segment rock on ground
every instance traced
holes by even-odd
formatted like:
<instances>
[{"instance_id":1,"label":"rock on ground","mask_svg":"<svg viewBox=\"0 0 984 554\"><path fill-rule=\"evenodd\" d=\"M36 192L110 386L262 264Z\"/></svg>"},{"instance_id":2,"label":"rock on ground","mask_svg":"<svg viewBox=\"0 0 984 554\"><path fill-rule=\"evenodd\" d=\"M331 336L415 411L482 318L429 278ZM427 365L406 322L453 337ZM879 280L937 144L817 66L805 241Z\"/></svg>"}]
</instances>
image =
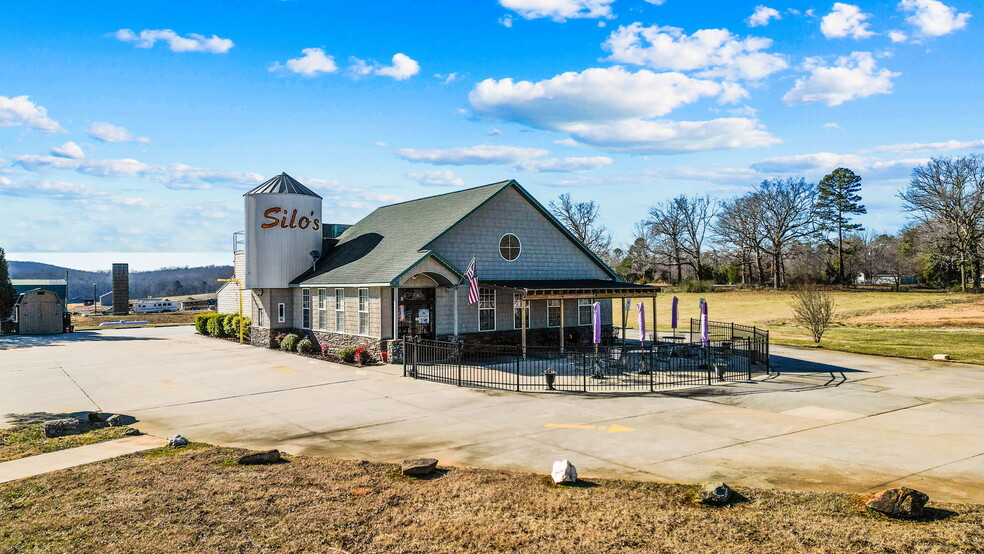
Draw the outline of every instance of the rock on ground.
<instances>
[{"instance_id":1,"label":"rock on ground","mask_svg":"<svg viewBox=\"0 0 984 554\"><path fill-rule=\"evenodd\" d=\"M733 491L729 486L722 482L713 482L703 485L696 495L696 500L698 503L712 505L722 505L726 504L732 499Z\"/></svg>"},{"instance_id":2,"label":"rock on ground","mask_svg":"<svg viewBox=\"0 0 984 554\"><path fill-rule=\"evenodd\" d=\"M141 432L137 429L133 428L129 428L124 431L124 436L136 436L141 435Z\"/></svg>"},{"instance_id":3,"label":"rock on ground","mask_svg":"<svg viewBox=\"0 0 984 554\"><path fill-rule=\"evenodd\" d=\"M919 491L904 487L881 491L874 494L867 500L866 505L870 508L893 517L909 518L921 516L924 508L929 499L928 495Z\"/></svg>"},{"instance_id":4,"label":"rock on ground","mask_svg":"<svg viewBox=\"0 0 984 554\"><path fill-rule=\"evenodd\" d=\"M106 419L106 423L111 427L122 426L123 424L122 416L115 414L110 416Z\"/></svg>"},{"instance_id":5,"label":"rock on ground","mask_svg":"<svg viewBox=\"0 0 984 554\"><path fill-rule=\"evenodd\" d=\"M576 482L578 477L577 471L574 465L567 460L563 460L554 462L551 473L554 483L559 484L572 484Z\"/></svg>"},{"instance_id":6,"label":"rock on ground","mask_svg":"<svg viewBox=\"0 0 984 554\"><path fill-rule=\"evenodd\" d=\"M403 475L412 476L422 476L427 475L435 470L438 462L438 460L433 458L417 458L413 459L404 460L401 466L401 471Z\"/></svg>"},{"instance_id":7,"label":"rock on ground","mask_svg":"<svg viewBox=\"0 0 984 554\"><path fill-rule=\"evenodd\" d=\"M186 438L181 435L176 435L172 437L168 441L169 446L176 447L184 446L190 443Z\"/></svg>"},{"instance_id":8,"label":"rock on ground","mask_svg":"<svg viewBox=\"0 0 984 554\"><path fill-rule=\"evenodd\" d=\"M238 463L244 465L273 464L281 461L281 455L279 450L274 449L269 451L250 454L242 456L238 459Z\"/></svg>"},{"instance_id":9,"label":"rock on ground","mask_svg":"<svg viewBox=\"0 0 984 554\"><path fill-rule=\"evenodd\" d=\"M70 435L78 434L82 432L81 423L78 419L72 418L65 418L61 419L51 420L43 422L43 431L46 438L53 438Z\"/></svg>"}]
</instances>

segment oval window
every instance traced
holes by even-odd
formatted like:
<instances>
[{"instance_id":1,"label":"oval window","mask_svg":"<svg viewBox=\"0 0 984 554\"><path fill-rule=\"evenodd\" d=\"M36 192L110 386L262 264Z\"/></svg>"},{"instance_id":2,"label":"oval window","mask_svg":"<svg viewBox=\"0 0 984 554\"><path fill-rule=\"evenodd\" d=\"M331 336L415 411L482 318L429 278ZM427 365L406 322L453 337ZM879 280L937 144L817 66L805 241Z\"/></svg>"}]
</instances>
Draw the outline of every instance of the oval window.
<instances>
[{"instance_id":1,"label":"oval window","mask_svg":"<svg viewBox=\"0 0 984 554\"><path fill-rule=\"evenodd\" d=\"M505 234L500 238L499 249L500 255L507 261L513 261L517 259L521 252L521 245L517 236L513 234Z\"/></svg>"}]
</instances>

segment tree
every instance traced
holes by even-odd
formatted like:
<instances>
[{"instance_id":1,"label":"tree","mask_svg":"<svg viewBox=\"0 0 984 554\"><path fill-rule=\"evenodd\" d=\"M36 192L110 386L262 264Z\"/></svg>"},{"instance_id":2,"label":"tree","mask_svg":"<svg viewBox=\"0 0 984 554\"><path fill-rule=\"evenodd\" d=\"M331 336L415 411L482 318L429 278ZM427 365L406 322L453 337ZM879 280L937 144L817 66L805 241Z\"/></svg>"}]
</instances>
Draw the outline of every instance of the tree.
<instances>
[{"instance_id":1,"label":"tree","mask_svg":"<svg viewBox=\"0 0 984 554\"><path fill-rule=\"evenodd\" d=\"M934 158L927 164L914 169L909 185L898 195L904 202L904 208L916 218L938 231L937 245L941 248L951 246L959 256L961 287L965 292L967 263L972 265L974 290L979 292L981 283L982 254L981 250L984 239L984 157L977 155L955 158Z\"/></svg>"},{"instance_id":2,"label":"tree","mask_svg":"<svg viewBox=\"0 0 984 554\"><path fill-rule=\"evenodd\" d=\"M685 240L685 222L679 206L675 201L665 201L649 209L649 218L642 222L639 227L640 233L655 255L665 257L668 265L676 268L676 282L682 281L683 252L683 244Z\"/></svg>"},{"instance_id":3,"label":"tree","mask_svg":"<svg viewBox=\"0 0 984 554\"><path fill-rule=\"evenodd\" d=\"M815 343L819 344L823 335L830 325L833 319L835 304L832 295L814 286L804 286L795 292L791 303L796 321L810 331Z\"/></svg>"},{"instance_id":4,"label":"tree","mask_svg":"<svg viewBox=\"0 0 984 554\"><path fill-rule=\"evenodd\" d=\"M784 258L791 246L798 241L809 239L815 235L815 209L816 187L803 179L790 177L785 179L776 178L764 181L752 192L762 212L761 224L766 243L764 249L773 259L773 268L774 288L779 291L783 282Z\"/></svg>"},{"instance_id":5,"label":"tree","mask_svg":"<svg viewBox=\"0 0 984 554\"><path fill-rule=\"evenodd\" d=\"M570 230L572 234L593 252L601 257L606 256L612 244L612 236L608 228L598 223L599 208L594 201L582 202L574 202L568 192L559 196L557 201L549 202L549 208L555 217Z\"/></svg>"},{"instance_id":6,"label":"tree","mask_svg":"<svg viewBox=\"0 0 984 554\"><path fill-rule=\"evenodd\" d=\"M9 267L5 255L4 249L0 247L0 320L8 318L12 313L14 304L15 304L17 295L10 280Z\"/></svg>"},{"instance_id":7,"label":"tree","mask_svg":"<svg viewBox=\"0 0 984 554\"><path fill-rule=\"evenodd\" d=\"M683 239L681 246L683 254L689 258L688 263L693 268L697 279L703 279L705 275L703 263L703 247L708 231L712 230L711 222L717 214L718 208L718 202L709 196L697 197L689 197L684 194L672 199L682 223L683 233Z\"/></svg>"},{"instance_id":8,"label":"tree","mask_svg":"<svg viewBox=\"0 0 984 554\"><path fill-rule=\"evenodd\" d=\"M861 188L861 177L849 169L845 168L838 168L820 180L818 187L818 195L816 203L816 214L819 220L821 231L836 233L837 240L838 268L838 282L842 284L846 283L844 268L844 242L845 232L859 231L864 228L859 224L851 223L850 215L861 215L867 213L865 206L860 204L861 196L857 194Z\"/></svg>"},{"instance_id":9,"label":"tree","mask_svg":"<svg viewBox=\"0 0 984 554\"><path fill-rule=\"evenodd\" d=\"M758 284L765 283L765 272L763 260L763 246L765 239L762 220L764 215L759 197L752 192L723 202L714 227L720 243L735 248L737 260L747 269L742 271L743 280L754 280ZM753 267L757 272L757 279L752 279Z\"/></svg>"}]
</instances>

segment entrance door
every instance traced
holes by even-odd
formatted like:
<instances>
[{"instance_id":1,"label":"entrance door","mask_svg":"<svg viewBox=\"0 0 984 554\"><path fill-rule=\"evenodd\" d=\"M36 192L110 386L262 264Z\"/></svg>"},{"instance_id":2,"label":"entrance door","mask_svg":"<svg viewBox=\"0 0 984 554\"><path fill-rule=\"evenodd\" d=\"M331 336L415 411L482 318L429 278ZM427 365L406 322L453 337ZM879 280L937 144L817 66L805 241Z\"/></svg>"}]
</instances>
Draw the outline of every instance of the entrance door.
<instances>
[{"instance_id":1,"label":"entrance door","mask_svg":"<svg viewBox=\"0 0 984 554\"><path fill-rule=\"evenodd\" d=\"M419 336L420 338L433 340L435 336L435 288L399 288L398 316L399 337Z\"/></svg>"}]
</instances>

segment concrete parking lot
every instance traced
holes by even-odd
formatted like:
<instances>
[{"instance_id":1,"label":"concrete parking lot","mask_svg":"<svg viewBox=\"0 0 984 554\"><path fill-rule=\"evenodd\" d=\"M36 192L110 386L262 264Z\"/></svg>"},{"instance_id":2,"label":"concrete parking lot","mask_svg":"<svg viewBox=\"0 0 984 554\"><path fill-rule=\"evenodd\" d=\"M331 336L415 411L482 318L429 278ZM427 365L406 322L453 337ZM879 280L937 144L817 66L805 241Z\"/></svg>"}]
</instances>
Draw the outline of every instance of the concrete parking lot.
<instances>
[{"instance_id":1,"label":"concrete parking lot","mask_svg":"<svg viewBox=\"0 0 984 554\"><path fill-rule=\"evenodd\" d=\"M938 362L902 360L809 350L772 348L779 377L636 396L544 394L473 390L404 378L398 365L355 368L199 336L189 326L90 331L50 337L0 336L0 426L36 421L60 414L93 411L120 413L134 417L141 431L164 437L179 433L193 440L249 448L278 448L289 453L393 461L412 456L433 456L448 464L548 472L552 461L568 457L584 475L680 482L723 480L736 485L857 492L902 485L924 490L934 498L984 504L984 367Z\"/></svg>"}]
</instances>

